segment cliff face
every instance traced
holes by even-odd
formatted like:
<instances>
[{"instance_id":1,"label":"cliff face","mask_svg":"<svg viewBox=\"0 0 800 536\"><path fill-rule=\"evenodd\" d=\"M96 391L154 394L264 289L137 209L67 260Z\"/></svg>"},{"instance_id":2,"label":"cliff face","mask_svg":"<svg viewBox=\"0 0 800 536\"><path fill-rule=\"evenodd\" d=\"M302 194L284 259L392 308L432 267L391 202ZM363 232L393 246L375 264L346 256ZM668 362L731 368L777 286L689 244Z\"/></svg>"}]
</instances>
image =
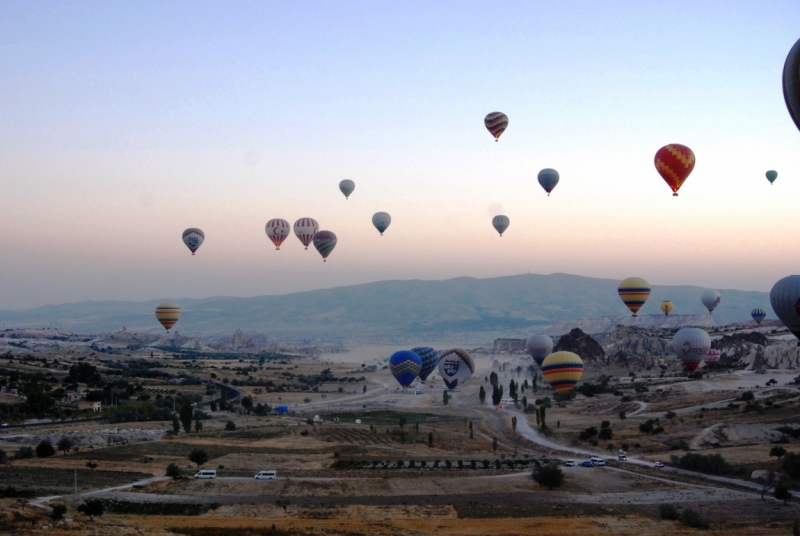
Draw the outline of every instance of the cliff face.
<instances>
[{"instance_id":1,"label":"cliff face","mask_svg":"<svg viewBox=\"0 0 800 536\"><path fill-rule=\"evenodd\" d=\"M621 366L643 368L656 366L662 363L664 359L672 356L672 341L656 331L633 327L617 326L617 328L606 337L603 347L607 355L606 363Z\"/></svg>"},{"instance_id":2,"label":"cliff face","mask_svg":"<svg viewBox=\"0 0 800 536\"><path fill-rule=\"evenodd\" d=\"M567 351L572 352L578 355L584 360L593 360L601 362L605 362L606 353L598 342L578 328L574 328L568 333L562 336L555 347L553 352L562 351Z\"/></svg>"}]
</instances>

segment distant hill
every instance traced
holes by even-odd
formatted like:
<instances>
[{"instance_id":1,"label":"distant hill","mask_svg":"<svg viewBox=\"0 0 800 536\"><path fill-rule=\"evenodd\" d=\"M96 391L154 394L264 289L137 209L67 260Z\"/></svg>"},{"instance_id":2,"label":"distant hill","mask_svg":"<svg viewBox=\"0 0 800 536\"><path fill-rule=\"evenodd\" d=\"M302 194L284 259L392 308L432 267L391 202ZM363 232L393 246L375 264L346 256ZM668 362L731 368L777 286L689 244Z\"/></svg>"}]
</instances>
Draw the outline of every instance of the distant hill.
<instances>
[{"instance_id":1,"label":"distant hill","mask_svg":"<svg viewBox=\"0 0 800 536\"><path fill-rule=\"evenodd\" d=\"M170 299L182 305L183 314L176 328L188 336L230 336L238 327L248 334L259 333L282 339L334 342L373 342L400 343L429 340L489 341L495 337L522 337L542 331L556 323L565 330L569 323L559 321L627 315L627 310L617 296L618 281L562 274L542 275L529 274L486 279L459 278L442 281L388 281L281 295L246 298L215 297L202 299ZM39 328L53 324L80 333L102 333L127 327L131 331L157 333L162 330L152 314L161 299L142 302L110 301L51 305L25 311L0 311L0 320L9 328ZM719 289L723 300L712 316L719 325L748 320L752 307L762 307L772 315L767 292ZM658 307L662 300L669 299L675 304L675 315L708 315L699 300L704 288L689 286L655 286L640 315L660 314Z\"/></svg>"}]
</instances>

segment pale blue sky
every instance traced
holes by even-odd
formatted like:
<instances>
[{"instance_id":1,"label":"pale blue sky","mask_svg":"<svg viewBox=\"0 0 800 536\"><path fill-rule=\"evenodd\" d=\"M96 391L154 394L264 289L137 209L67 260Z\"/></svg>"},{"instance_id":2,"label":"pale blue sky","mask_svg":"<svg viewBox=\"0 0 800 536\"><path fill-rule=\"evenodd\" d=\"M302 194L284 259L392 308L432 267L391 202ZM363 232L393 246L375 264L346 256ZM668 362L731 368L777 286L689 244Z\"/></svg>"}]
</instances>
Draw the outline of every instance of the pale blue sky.
<instances>
[{"instance_id":1,"label":"pale blue sky","mask_svg":"<svg viewBox=\"0 0 800 536\"><path fill-rule=\"evenodd\" d=\"M5 2L0 8L0 309L82 300L268 294L393 278L489 277L524 272L564 272L603 277L643 276L655 283L766 290L783 275L800 272L795 200L800 196L800 137L783 104L779 77L787 51L799 37L800 3L794 2L333 2ZM291 236L280 253L268 244L262 225L273 216L293 220L311 215L341 240L326 264ZM676 200L651 164L656 149L672 141L693 147L699 163ZM485 114L497 110L508 113L511 125L497 144L481 125ZM193 226L204 229L208 239L193 259L179 240L182 229ZM563 179L549 199L536 184L537 171L548 166L559 170ZM371 214L385 209L394 221L383 238L370 225ZM510 216L510 228L500 240L489 223L497 212ZM345 177L357 181L354 196L346 202L335 187ZM771 188L763 174L772 167L781 175Z\"/></svg>"}]
</instances>

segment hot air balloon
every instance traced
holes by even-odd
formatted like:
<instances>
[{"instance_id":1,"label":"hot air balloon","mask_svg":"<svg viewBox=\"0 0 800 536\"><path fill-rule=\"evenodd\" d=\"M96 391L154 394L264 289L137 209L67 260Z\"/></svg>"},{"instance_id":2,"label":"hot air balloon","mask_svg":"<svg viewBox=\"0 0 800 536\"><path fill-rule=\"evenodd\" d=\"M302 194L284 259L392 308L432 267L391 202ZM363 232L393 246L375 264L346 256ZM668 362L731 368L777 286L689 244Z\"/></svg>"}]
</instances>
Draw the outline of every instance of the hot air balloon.
<instances>
[{"instance_id":1,"label":"hot air balloon","mask_svg":"<svg viewBox=\"0 0 800 536\"><path fill-rule=\"evenodd\" d=\"M786 105L789 113L797 128L800 129L800 40L798 40L791 49L787 56L784 67L783 74L783 92Z\"/></svg>"},{"instance_id":2,"label":"hot air balloon","mask_svg":"<svg viewBox=\"0 0 800 536\"><path fill-rule=\"evenodd\" d=\"M755 308L751 311L751 315L754 321L759 325L760 325L763 320L766 316L766 314L764 310L760 308Z\"/></svg>"},{"instance_id":3,"label":"hot air balloon","mask_svg":"<svg viewBox=\"0 0 800 536\"><path fill-rule=\"evenodd\" d=\"M422 365L422 360L419 355L412 351L403 350L394 353L390 358L389 363L389 367L391 372L402 388L408 388L419 375Z\"/></svg>"},{"instance_id":4,"label":"hot air balloon","mask_svg":"<svg viewBox=\"0 0 800 536\"><path fill-rule=\"evenodd\" d=\"M168 332L177 322L182 314L179 306L171 302L163 302L156 308L155 313L157 319Z\"/></svg>"},{"instance_id":5,"label":"hot air balloon","mask_svg":"<svg viewBox=\"0 0 800 536\"><path fill-rule=\"evenodd\" d=\"M668 316L671 311L672 311L674 307L672 302L666 300L661 302L660 307L660 308L665 315L666 316Z\"/></svg>"},{"instance_id":6,"label":"hot air balloon","mask_svg":"<svg viewBox=\"0 0 800 536\"><path fill-rule=\"evenodd\" d=\"M704 330L697 328L683 328L676 333L673 339L673 350L689 372L694 372L702 361L706 358L711 346L711 341L709 335Z\"/></svg>"},{"instance_id":7,"label":"hot air balloon","mask_svg":"<svg viewBox=\"0 0 800 536\"><path fill-rule=\"evenodd\" d=\"M508 217L503 215L497 215L492 220L492 225L500 235L501 238L504 231L509 227L510 221Z\"/></svg>"},{"instance_id":8,"label":"hot air balloon","mask_svg":"<svg viewBox=\"0 0 800 536\"><path fill-rule=\"evenodd\" d=\"M422 363L421 369L419 373L419 377L422 382L426 381L429 375L436 369L438 362L439 354L435 349L428 347L417 347L410 350L420 356Z\"/></svg>"},{"instance_id":9,"label":"hot air balloon","mask_svg":"<svg viewBox=\"0 0 800 536\"><path fill-rule=\"evenodd\" d=\"M345 179L347 180L342 180L339 184L339 188L341 192L345 195L346 199L349 199L349 195L351 195L355 188L355 183L351 180Z\"/></svg>"},{"instance_id":10,"label":"hot air balloon","mask_svg":"<svg viewBox=\"0 0 800 536\"><path fill-rule=\"evenodd\" d=\"M770 299L771 305L774 311L783 324L800 340L800 275L792 275L783 278L776 283L772 288L770 294Z\"/></svg>"},{"instance_id":11,"label":"hot air balloon","mask_svg":"<svg viewBox=\"0 0 800 536\"><path fill-rule=\"evenodd\" d=\"M265 227L266 234L276 247L276 250L280 250L281 245L290 232L290 225L286 220L280 219L273 219L268 221Z\"/></svg>"},{"instance_id":12,"label":"hot air balloon","mask_svg":"<svg viewBox=\"0 0 800 536\"><path fill-rule=\"evenodd\" d=\"M570 352L561 351L550 354L541 364L542 374L544 378L557 393L565 393L571 391L575 386L581 377L583 370L583 361L577 354Z\"/></svg>"},{"instance_id":13,"label":"hot air balloon","mask_svg":"<svg viewBox=\"0 0 800 536\"><path fill-rule=\"evenodd\" d=\"M313 243L318 252L322 255L324 262L335 247L337 243L337 237L332 231L319 231L314 236Z\"/></svg>"},{"instance_id":14,"label":"hot air balloon","mask_svg":"<svg viewBox=\"0 0 800 536\"><path fill-rule=\"evenodd\" d=\"M499 138L506 129L508 125L508 117L504 114L500 112L491 112L485 118L484 123L489 132L495 137L495 141L499 141Z\"/></svg>"},{"instance_id":15,"label":"hot air balloon","mask_svg":"<svg viewBox=\"0 0 800 536\"><path fill-rule=\"evenodd\" d=\"M670 144L659 149L655 156L655 165L657 170L673 191L673 196L678 196L678 191L682 185L691 173L695 165L695 156L691 149L683 145L677 144Z\"/></svg>"},{"instance_id":16,"label":"hot air balloon","mask_svg":"<svg viewBox=\"0 0 800 536\"><path fill-rule=\"evenodd\" d=\"M294 232L297 237L305 247L307 251L308 246L319 229L319 224L312 218L299 218L294 224Z\"/></svg>"},{"instance_id":17,"label":"hot air balloon","mask_svg":"<svg viewBox=\"0 0 800 536\"><path fill-rule=\"evenodd\" d=\"M708 310L712 315L714 310L721 301L721 296L719 292L715 290L708 290L703 293L701 297L701 301Z\"/></svg>"},{"instance_id":18,"label":"hot air balloon","mask_svg":"<svg viewBox=\"0 0 800 536\"><path fill-rule=\"evenodd\" d=\"M548 197L552 191L558 183L560 177L558 172L553 169L547 168L540 171L538 175L538 182L547 193Z\"/></svg>"},{"instance_id":19,"label":"hot air balloon","mask_svg":"<svg viewBox=\"0 0 800 536\"><path fill-rule=\"evenodd\" d=\"M536 363L537 365L541 366L546 357L552 353L553 347L553 341L549 336L541 334L529 337L526 343L526 350Z\"/></svg>"},{"instance_id":20,"label":"hot air balloon","mask_svg":"<svg viewBox=\"0 0 800 536\"><path fill-rule=\"evenodd\" d=\"M721 351L711 348L708 352L704 360L707 368L711 370L718 364L721 358Z\"/></svg>"},{"instance_id":21,"label":"hot air balloon","mask_svg":"<svg viewBox=\"0 0 800 536\"><path fill-rule=\"evenodd\" d=\"M182 239L184 243L190 250L194 256L197 249L201 246L204 241L205 237L203 231L197 228L189 228L184 231L182 235Z\"/></svg>"},{"instance_id":22,"label":"hot air balloon","mask_svg":"<svg viewBox=\"0 0 800 536\"><path fill-rule=\"evenodd\" d=\"M637 277L630 277L625 279L619 284L618 293L623 302L629 309L635 317L640 309L644 304L649 296L650 292L650 285L645 279Z\"/></svg>"},{"instance_id":23,"label":"hot air balloon","mask_svg":"<svg viewBox=\"0 0 800 536\"><path fill-rule=\"evenodd\" d=\"M438 369L448 389L454 389L469 379L475 369L475 365L473 359L464 349L456 348L447 351L441 354L438 361Z\"/></svg>"},{"instance_id":24,"label":"hot air balloon","mask_svg":"<svg viewBox=\"0 0 800 536\"><path fill-rule=\"evenodd\" d=\"M373 224L382 236L384 231L388 228L391 223L391 217L388 213L384 212L378 212L373 215L372 220Z\"/></svg>"},{"instance_id":25,"label":"hot air balloon","mask_svg":"<svg viewBox=\"0 0 800 536\"><path fill-rule=\"evenodd\" d=\"M770 183L771 184L773 184L776 179L777 179L778 175L777 171L771 170L770 170L766 172L766 177Z\"/></svg>"}]
</instances>

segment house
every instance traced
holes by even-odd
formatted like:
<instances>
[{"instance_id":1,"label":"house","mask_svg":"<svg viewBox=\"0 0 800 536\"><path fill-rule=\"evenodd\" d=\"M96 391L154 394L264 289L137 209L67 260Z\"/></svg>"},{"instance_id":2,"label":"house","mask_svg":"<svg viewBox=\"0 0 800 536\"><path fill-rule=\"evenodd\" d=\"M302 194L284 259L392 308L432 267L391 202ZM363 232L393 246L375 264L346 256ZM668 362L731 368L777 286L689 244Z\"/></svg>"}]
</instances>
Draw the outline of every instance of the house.
<instances>
[{"instance_id":1,"label":"house","mask_svg":"<svg viewBox=\"0 0 800 536\"><path fill-rule=\"evenodd\" d=\"M98 401L91 402L83 401L79 401L77 404L77 410L91 410L95 413L100 413L102 410L102 403Z\"/></svg>"},{"instance_id":2,"label":"house","mask_svg":"<svg viewBox=\"0 0 800 536\"><path fill-rule=\"evenodd\" d=\"M62 401L65 403L72 403L87 399L86 398L87 393L82 391L74 390L69 390L66 394Z\"/></svg>"}]
</instances>

